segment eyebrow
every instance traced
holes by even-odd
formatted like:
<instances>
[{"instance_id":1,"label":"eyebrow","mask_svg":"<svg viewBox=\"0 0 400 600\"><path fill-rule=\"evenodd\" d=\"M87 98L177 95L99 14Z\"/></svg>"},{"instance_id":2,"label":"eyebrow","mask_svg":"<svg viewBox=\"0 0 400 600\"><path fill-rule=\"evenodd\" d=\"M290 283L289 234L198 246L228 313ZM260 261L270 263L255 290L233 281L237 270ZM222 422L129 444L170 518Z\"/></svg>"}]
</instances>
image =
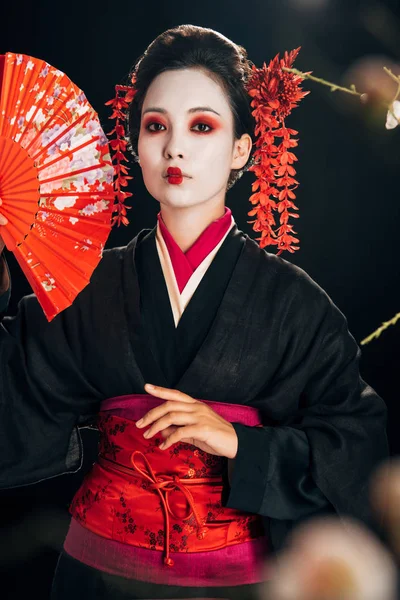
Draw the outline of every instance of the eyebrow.
<instances>
[{"instance_id":1,"label":"eyebrow","mask_svg":"<svg viewBox=\"0 0 400 600\"><path fill-rule=\"evenodd\" d=\"M221 116L219 113L210 107L204 106L198 106L200 107L195 107L188 110L187 112L191 114L193 113L200 112L211 112L219 116ZM164 114L168 114L166 113L169 112L164 109L157 107L150 107L143 112L143 115L149 112L156 112Z\"/></svg>"}]
</instances>

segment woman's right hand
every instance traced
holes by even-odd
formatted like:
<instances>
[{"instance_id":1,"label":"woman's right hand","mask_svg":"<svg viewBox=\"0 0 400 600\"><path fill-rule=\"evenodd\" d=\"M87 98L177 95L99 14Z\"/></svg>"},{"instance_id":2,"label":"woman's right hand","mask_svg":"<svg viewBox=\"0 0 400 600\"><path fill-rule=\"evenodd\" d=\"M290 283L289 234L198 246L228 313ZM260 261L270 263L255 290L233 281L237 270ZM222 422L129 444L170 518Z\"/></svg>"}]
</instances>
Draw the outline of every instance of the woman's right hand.
<instances>
[{"instance_id":1,"label":"woman's right hand","mask_svg":"<svg viewBox=\"0 0 400 600\"><path fill-rule=\"evenodd\" d=\"M1 236L1 227L7 224L8 222L7 218L0 212L0 256L5 246L5 244ZM0 201L0 207L2 203L2 202L1 198Z\"/></svg>"}]
</instances>

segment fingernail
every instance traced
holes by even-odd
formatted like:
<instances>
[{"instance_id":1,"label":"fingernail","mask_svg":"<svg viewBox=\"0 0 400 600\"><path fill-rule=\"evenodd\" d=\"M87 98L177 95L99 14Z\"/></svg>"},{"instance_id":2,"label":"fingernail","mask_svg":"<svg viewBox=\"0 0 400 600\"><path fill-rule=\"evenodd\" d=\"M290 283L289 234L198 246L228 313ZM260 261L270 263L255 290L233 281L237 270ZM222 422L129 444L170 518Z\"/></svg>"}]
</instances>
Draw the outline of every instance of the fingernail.
<instances>
[{"instance_id":1,"label":"fingernail","mask_svg":"<svg viewBox=\"0 0 400 600\"><path fill-rule=\"evenodd\" d=\"M146 387L149 389L155 389L155 386L151 384L146 384Z\"/></svg>"},{"instance_id":2,"label":"fingernail","mask_svg":"<svg viewBox=\"0 0 400 600\"><path fill-rule=\"evenodd\" d=\"M137 421L136 424L139 428L143 423L143 419L141 419Z\"/></svg>"}]
</instances>

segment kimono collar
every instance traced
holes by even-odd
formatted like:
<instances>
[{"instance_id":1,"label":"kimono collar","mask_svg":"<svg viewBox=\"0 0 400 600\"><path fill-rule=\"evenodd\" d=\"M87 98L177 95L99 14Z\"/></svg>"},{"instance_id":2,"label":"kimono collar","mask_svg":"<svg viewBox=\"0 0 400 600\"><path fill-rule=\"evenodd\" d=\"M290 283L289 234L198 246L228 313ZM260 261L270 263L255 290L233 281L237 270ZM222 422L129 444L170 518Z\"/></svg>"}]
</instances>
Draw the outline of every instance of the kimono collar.
<instances>
[{"instance_id":1,"label":"kimono collar","mask_svg":"<svg viewBox=\"0 0 400 600\"><path fill-rule=\"evenodd\" d=\"M197 268L222 239L232 224L232 211L226 206L224 215L211 223L202 233L190 248L184 253L180 248L168 230L161 216L161 211L157 216L160 229L162 236L167 247L180 293L182 292L191 276Z\"/></svg>"}]
</instances>

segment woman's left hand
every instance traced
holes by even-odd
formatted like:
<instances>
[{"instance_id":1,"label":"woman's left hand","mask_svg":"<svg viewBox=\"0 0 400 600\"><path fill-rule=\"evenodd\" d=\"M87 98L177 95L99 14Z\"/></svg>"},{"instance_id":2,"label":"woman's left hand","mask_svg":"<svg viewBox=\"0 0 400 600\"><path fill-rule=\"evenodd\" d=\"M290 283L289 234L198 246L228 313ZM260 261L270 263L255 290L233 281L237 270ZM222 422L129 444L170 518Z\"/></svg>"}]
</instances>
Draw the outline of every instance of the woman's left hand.
<instances>
[{"instance_id":1,"label":"woman's left hand","mask_svg":"<svg viewBox=\"0 0 400 600\"><path fill-rule=\"evenodd\" d=\"M143 435L148 440L160 431L165 441L159 447L163 450L178 442L183 442L191 444L210 454L226 457L232 459L236 457L238 445L238 439L233 425L220 416L206 404L189 396L177 390L145 384L145 389L148 394L167 400L164 403L151 410L135 424L140 428L151 426Z\"/></svg>"}]
</instances>

